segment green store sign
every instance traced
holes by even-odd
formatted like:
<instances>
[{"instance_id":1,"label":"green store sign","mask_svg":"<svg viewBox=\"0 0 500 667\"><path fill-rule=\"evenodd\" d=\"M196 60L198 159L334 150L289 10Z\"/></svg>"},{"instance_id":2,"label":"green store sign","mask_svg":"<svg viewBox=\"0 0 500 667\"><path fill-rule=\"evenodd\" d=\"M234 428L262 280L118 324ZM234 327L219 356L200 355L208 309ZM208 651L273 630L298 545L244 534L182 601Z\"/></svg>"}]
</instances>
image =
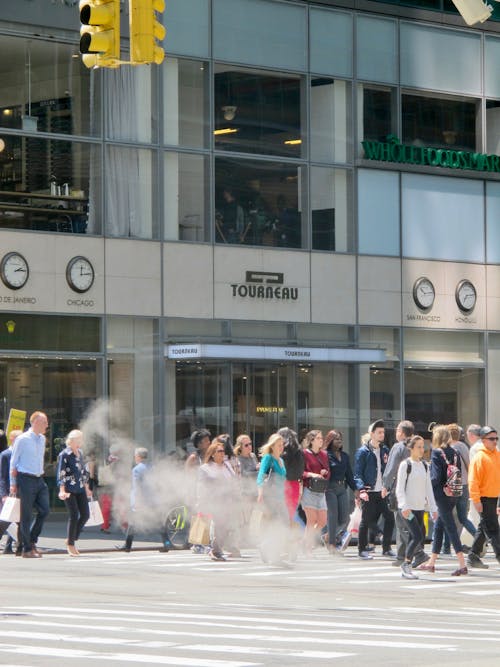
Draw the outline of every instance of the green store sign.
<instances>
[{"instance_id":1,"label":"green store sign","mask_svg":"<svg viewBox=\"0 0 500 667\"><path fill-rule=\"evenodd\" d=\"M378 161L430 166L464 170L472 170L480 172L500 172L500 156L450 149L443 149L403 144L393 135L389 135L386 142L366 140L362 142L366 159Z\"/></svg>"}]
</instances>

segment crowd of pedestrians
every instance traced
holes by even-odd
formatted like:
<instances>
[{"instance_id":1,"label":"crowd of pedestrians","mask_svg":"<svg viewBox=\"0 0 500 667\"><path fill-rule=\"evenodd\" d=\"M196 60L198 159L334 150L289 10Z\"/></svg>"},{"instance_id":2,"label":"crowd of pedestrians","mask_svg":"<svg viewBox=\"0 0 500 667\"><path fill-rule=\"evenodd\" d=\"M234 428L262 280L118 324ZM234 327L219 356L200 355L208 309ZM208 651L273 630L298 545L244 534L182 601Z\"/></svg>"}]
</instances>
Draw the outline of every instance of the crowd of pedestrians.
<instances>
[{"instance_id":1,"label":"crowd of pedestrians","mask_svg":"<svg viewBox=\"0 0 500 667\"><path fill-rule=\"evenodd\" d=\"M337 429L308 431L300 441L293 429L286 427L271 435L257 453L248 434L238 434L234 447L229 433L212 436L207 429L196 430L191 437L191 451L183 463L183 500L193 518L192 550L219 562L241 554L240 549L257 545L264 562L282 563L312 556L315 549L324 548L334 557L342 557L352 535L353 525L349 518L353 500L359 516L357 552L360 559L372 561L375 537L381 535L381 555L400 569L404 578L415 579L419 569L433 574L448 539L458 561L452 576L466 576L470 568L488 568L482 557L489 544L500 564L500 455L497 430L488 426L470 425L465 432L458 424L433 425L429 450L408 419L397 424L395 443L388 447L385 423L378 419L371 424L352 460L343 448L343 434ZM17 538L9 536L3 554L16 553L26 558L41 558L37 543L49 510L48 490L43 475L47 416L39 411L32 414L28 431L10 433L11 446L0 454L0 497L3 504L9 495L20 498L21 511ZM102 485L94 456L86 461L83 454L83 432L72 429L58 458L57 474L58 496L65 504L68 514L66 548L70 556L81 555L76 544L89 517L89 502L95 489L102 488L103 510L113 502L113 483L106 479ZM129 471L130 493L125 519L120 521L126 535L122 551L130 552L136 532L143 529L156 499L148 449L139 446L134 453L134 467ZM110 452L105 472L120 458ZM426 537L431 537L430 556L425 553ZM110 516L105 517L102 530L109 530ZM0 522L1 538L10 522ZM468 534L471 546L463 544Z\"/></svg>"}]
</instances>

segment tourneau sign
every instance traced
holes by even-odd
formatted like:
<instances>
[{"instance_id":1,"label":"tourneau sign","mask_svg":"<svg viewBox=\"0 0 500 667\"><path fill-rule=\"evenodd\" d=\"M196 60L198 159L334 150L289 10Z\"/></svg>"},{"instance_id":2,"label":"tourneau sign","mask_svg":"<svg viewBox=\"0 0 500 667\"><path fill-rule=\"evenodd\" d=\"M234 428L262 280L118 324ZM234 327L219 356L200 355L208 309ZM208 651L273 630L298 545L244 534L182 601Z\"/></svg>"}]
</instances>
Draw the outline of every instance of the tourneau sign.
<instances>
[{"instance_id":1,"label":"tourneau sign","mask_svg":"<svg viewBox=\"0 0 500 667\"><path fill-rule=\"evenodd\" d=\"M450 148L437 148L403 144L393 135L389 135L386 142L367 140L361 141L366 159L387 162L432 166L454 169L484 172L495 172L500 173L500 156L459 150L454 150Z\"/></svg>"}]
</instances>

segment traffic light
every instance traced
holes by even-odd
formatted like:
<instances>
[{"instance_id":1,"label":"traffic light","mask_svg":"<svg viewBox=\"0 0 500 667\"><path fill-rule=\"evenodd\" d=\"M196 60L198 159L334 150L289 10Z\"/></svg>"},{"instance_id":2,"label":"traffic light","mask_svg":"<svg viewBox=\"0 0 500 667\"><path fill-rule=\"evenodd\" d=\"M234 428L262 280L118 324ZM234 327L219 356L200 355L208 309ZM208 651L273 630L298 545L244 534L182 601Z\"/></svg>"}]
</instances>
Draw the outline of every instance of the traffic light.
<instances>
[{"instance_id":1,"label":"traffic light","mask_svg":"<svg viewBox=\"0 0 500 667\"><path fill-rule=\"evenodd\" d=\"M81 27L80 50L83 62L88 67L118 67L120 60L120 0L81 0L79 4Z\"/></svg>"},{"instance_id":2,"label":"traffic light","mask_svg":"<svg viewBox=\"0 0 500 667\"><path fill-rule=\"evenodd\" d=\"M161 64L164 58L164 49L158 44L164 40L166 32L165 28L158 20L158 14L164 13L165 7L165 0L130 0L129 10L130 20L130 41L131 63L136 65L153 63Z\"/></svg>"}]
</instances>

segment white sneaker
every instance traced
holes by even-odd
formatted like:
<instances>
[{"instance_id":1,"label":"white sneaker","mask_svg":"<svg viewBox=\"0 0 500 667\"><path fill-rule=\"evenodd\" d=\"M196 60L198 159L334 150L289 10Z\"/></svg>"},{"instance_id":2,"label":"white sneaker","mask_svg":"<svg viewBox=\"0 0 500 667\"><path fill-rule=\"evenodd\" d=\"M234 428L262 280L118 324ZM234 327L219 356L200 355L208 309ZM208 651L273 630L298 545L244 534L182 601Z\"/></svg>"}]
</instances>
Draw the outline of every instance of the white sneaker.
<instances>
[{"instance_id":1,"label":"white sneaker","mask_svg":"<svg viewBox=\"0 0 500 667\"><path fill-rule=\"evenodd\" d=\"M415 575L414 575L412 571L412 567L410 562L404 562L401 566L402 577L408 579L417 579L419 578Z\"/></svg>"}]
</instances>

